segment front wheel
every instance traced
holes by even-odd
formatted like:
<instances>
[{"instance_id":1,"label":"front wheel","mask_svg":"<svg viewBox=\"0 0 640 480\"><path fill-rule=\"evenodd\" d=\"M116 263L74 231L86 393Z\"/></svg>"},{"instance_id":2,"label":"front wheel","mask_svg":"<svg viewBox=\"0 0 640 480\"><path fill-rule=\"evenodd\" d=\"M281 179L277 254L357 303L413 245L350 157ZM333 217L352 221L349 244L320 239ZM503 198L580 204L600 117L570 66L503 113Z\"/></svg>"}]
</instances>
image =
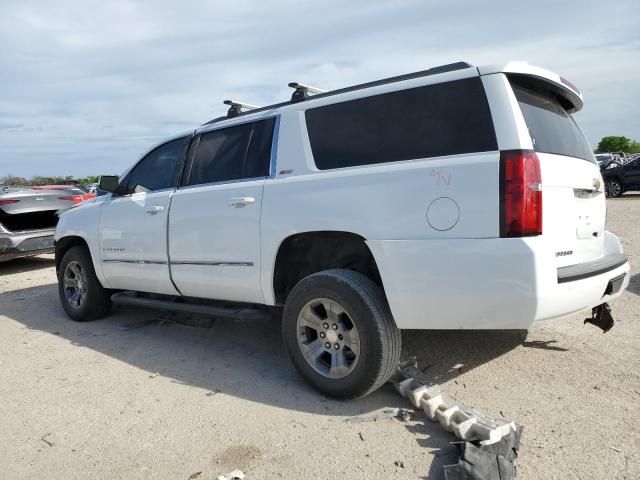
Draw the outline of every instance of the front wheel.
<instances>
[{"instance_id":1,"label":"front wheel","mask_svg":"<svg viewBox=\"0 0 640 480\"><path fill-rule=\"evenodd\" d=\"M609 197L619 197L623 194L623 189L621 183L616 179L611 179L606 181L605 187L606 195Z\"/></svg>"},{"instance_id":2,"label":"front wheel","mask_svg":"<svg viewBox=\"0 0 640 480\"><path fill-rule=\"evenodd\" d=\"M283 314L283 339L293 364L304 379L317 390L328 396L345 399L362 397L376 390L386 382L394 371L399 361L401 350L401 336L392 317L382 289L367 277L355 271L336 269L316 273L301 280L293 289L287 299Z\"/></svg>"},{"instance_id":3,"label":"front wheel","mask_svg":"<svg viewBox=\"0 0 640 480\"><path fill-rule=\"evenodd\" d=\"M65 311L70 318L76 321L87 321L101 318L107 314L111 305L110 296L111 292L103 288L96 276L92 260L88 248L81 246L77 246L68 250L63 257L58 272L58 286L60 301Z\"/></svg>"}]
</instances>

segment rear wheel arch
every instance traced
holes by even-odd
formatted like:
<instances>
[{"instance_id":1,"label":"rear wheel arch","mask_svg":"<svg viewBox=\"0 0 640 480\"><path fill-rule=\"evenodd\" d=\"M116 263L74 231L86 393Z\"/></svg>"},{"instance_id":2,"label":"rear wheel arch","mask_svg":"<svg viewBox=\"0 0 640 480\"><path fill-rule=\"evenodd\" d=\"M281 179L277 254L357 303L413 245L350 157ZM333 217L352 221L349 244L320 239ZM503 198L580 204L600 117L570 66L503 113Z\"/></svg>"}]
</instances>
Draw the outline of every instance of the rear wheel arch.
<instances>
[{"instance_id":1,"label":"rear wheel arch","mask_svg":"<svg viewBox=\"0 0 640 480\"><path fill-rule=\"evenodd\" d=\"M294 287L284 307L282 325L283 340L293 364L304 379L323 394L336 398L349 399L362 397L374 391L385 383L395 370L401 355L401 334L394 321L381 288L370 279L359 272L341 269L331 269L308 275Z\"/></svg>"},{"instance_id":2,"label":"rear wheel arch","mask_svg":"<svg viewBox=\"0 0 640 480\"><path fill-rule=\"evenodd\" d=\"M379 269L372 252L363 236L352 232L342 231L320 230L322 231L310 231L293 234L283 239L279 246L275 257L272 278L272 287L276 304L284 305L288 295L296 284L305 277L321 271L338 268L356 271L366 276L384 290Z\"/></svg>"}]
</instances>

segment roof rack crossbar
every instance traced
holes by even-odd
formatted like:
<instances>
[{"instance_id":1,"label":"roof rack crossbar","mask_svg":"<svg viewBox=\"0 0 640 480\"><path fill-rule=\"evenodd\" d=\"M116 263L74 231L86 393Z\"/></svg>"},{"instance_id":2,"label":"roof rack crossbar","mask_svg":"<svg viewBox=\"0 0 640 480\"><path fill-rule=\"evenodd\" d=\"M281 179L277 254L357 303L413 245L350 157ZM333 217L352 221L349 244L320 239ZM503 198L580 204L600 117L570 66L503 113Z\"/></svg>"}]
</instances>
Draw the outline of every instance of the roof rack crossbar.
<instances>
[{"instance_id":1,"label":"roof rack crossbar","mask_svg":"<svg viewBox=\"0 0 640 480\"><path fill-rule=\"evenodd\" d=\"M328 91L319 88L304 84L296 82L292 82L287 85L295 90L293 94L292 93L291 102L294 103L303 100L308 97L312 94L320 94L325 93Z\"/></svg>"},{"instance_id":2,"label":"roof rack crossbar","mask_svg":"<svg viewBox=\"0 0 640 480\"><path fill-rule=\"evenodd\" d=\"M295 101L302 101L318 96L323 97L345 93L386 84L427 76L470 68L474 66L466 62L457 62L449 64L435 67L426 70L397 76L374 81L320 93L298 99ZM256 107L252 105L238 104L229 100L223 102L229 105L236 104L242 106L232 114L231 107L227 116L216 118L205 123L204 125L208 125L222 121L236 115L243 115L251 113L240 109L251 110L263 111L266 111L286 106L296 102L292 100L261 107Z\"/></svg>"},{"instance_id":3,"label":"roof rack crossbar","mask_svg":"<svg viewBox=\"0 0 640 480\"><path fill-rule=\"evenodd\" d=\"M243 112L243 110L255 110L261 107L255 105L237 102L230 100L225 100L223 103L230 106L230 107L227 113L227 118L234 117L247 112Z\"/></svg>"}]
</instances>

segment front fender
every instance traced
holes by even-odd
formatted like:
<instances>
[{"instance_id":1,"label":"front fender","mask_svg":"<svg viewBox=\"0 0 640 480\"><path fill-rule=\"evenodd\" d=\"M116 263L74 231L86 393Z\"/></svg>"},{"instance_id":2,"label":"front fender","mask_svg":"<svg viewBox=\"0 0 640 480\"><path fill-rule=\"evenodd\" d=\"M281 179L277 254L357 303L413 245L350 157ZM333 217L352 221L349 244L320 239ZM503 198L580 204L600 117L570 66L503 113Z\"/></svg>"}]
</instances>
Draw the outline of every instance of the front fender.
<instances>
[{"instance_id":1,"label":"front fender","mask_svg":"<svg viewBox=\"0 0 640 480\"><path fill-rule=\"evenodd\" d=\"M99 242L99 226L102 202L98 203L93 203L83 204L73 208L61 214L54 235L54 241L58 244L63 238L76 237L81 238L88 246L90 252L97 278L104 287L109 288L109 283L103 275Z\"/></svg>"}]
</instances>

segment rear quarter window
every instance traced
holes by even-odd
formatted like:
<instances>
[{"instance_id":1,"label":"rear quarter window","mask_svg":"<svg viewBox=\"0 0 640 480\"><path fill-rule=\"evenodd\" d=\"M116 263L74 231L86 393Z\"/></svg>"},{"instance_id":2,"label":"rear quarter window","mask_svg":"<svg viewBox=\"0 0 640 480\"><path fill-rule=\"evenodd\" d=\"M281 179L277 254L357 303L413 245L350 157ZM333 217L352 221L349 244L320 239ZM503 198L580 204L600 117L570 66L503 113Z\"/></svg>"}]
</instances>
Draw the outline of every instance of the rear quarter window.
<instances>
[{"instance_id":1,"label":"rear quarter window","mask_svg":"<svg viewBox=\"0 0 640 480\"><path fill-rule=\"evenodd\" d=\"M322 170L459 154L498 150L487 99L480 79L478 77L392 92L310 109L305 112L308 132L312 151L317 168Z\"/></svg>"},{"instance_id":2,"label":"rear quarter window","mask_svg":"<svg viewBox=\"0 0 640 480\"><path fill-rule=\"evenodd\" d=\"M542 153L548 153L579 158L596 163L592 149L572 116L568 113L557 98L547 92L538 92L512 83L513 90L528 128L533 143L534 151Z\"/></svg>"}]
</instances>

